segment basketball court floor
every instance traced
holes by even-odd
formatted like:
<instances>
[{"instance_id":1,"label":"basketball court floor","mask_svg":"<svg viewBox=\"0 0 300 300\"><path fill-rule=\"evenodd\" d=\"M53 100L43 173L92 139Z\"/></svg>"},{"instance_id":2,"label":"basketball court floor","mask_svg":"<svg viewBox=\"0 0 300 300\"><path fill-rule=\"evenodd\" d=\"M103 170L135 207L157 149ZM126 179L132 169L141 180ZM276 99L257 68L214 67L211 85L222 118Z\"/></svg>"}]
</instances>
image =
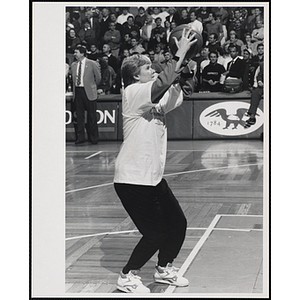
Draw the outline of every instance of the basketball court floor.
<instances>
[{"instance_id":1,"label":"basketball court floor","mask_svg":"<svg viewBox=\"0 0 300 300\"><path fill-rule=\"evenodd\" d=\"M260 298L268 296L268 252L268 199L264 197L267 187L264 177L264 162L263 143L259 140L207 140L203 141L169 141L165 173L164 177L180 203L188 222L187 235L181 251L174 264L191 283L188 287L179 288L154 282L152 278L156 261L156 255L143 267L139 274L142 278L144 284L150 288L152 296L185 297L237 297ZM66 150L66 226L65 291L67 295L94 297L105 295L112 297L133 297L116 289L116 282L121 270L141 236L122 206L113 188L114 163L122 142L111 142L101 142L97 145L84 144L77 146L72 143L67 143Z\"/></svg>"}]
</instances>

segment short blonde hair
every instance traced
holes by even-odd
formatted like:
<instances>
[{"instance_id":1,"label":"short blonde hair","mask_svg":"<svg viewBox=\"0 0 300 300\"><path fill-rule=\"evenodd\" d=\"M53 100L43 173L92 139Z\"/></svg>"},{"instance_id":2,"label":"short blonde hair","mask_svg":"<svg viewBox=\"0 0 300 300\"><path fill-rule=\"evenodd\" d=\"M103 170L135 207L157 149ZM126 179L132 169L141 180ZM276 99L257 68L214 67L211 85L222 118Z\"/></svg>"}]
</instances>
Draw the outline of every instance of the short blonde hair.
<instances>
[{"instance_id":1,"label":"short blonde hair","mask_svg":"<svg viewBox=\"0 0 300 300\"><path fill-rule=\"evenodd\" d=\"M121 67L121 71L122 79L124 84L124 88L125 88L129 85L135 83L137 80L133 77L136 76L140 73L140 67L146 64L151 64L151 60L145 55L138 54L134 54L134 55L128 57L124 59L124 60Z\"/></svg>"}]
</instances>

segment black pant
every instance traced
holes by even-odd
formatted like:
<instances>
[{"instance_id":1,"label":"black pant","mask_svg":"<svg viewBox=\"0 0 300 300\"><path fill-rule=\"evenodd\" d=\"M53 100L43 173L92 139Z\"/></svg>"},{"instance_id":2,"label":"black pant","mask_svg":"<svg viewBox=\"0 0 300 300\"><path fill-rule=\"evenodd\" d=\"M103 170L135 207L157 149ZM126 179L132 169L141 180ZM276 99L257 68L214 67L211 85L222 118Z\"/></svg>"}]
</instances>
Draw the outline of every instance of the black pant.
<instances>
[{"instance_id":1,"label":"black pant","mask_svg":"<svg viewBox=\"0 0 300 300\"><path fill-rule=\"evenodd\" d=\"M123 270L124 274L131 270L139 270L159 249L158 258L158 265L163 267L172 262L177 256L180 250L184 240L187 226L187 221L181 208L177 200L168 186L167 181L163 179L157 186L147 186L116 183L114 185L115 189L124 207L140 232L143 236L133 251L129 260Z\"/></svg>"},{"instance_id":2,"label":"black pant","mask_svg":"<svg viewBox=\"0 0 300 300\"><path fill-rule=\"evenodd\" d=\"M89 141L93 143L98 143L98 128L97 124L96 105L96 101L91 101L88 99L84 88L76 88L75 97L75 102L77 118L77 141L85 141L85 111L87 111L87 132Z\"/></svg>"},{"instance_id":3,"label":"black pant","mask_svg":"<svg viewBox=\"0 0 300 300\"><path fill-rule=\"evenodd\" d=\"M250 106L248 112L249 114L253 114L255 115L260 102L263 94L263 88L261 87L256 87L252 92Z\"/></svg>"}]
</instances>

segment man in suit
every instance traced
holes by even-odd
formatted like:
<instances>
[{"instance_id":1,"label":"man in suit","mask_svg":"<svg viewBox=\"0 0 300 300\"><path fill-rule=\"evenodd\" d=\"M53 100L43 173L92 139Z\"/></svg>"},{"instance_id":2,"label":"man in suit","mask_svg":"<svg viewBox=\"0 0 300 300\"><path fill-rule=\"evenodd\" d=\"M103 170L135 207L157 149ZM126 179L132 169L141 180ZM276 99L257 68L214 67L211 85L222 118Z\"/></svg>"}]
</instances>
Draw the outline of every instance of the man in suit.
<instances>
[{"instance_id":1,"label":"man in suit","mask_svg":"<svg viewBox=\"0 0 300 300\"><path fill-rule=\"evenodd\" d=\"M228 64L227 67L227 71L224 73L223 73L226 77L230 77L242 79L245 72L246 65L244 60L239 58L238 55L239 54L238 50L238 46L234 44L230 44L229 48L229 52L232 59Z\"/></svg>"},{"instance_id":2,"label":"man in suit","mask_svg":"<svg viewBox=\"0 0 300 300\"><path fill-rule=\"evenodd\" d=\"M77 125L76 140L75 144L80 144L85 142L85 111L87 111L87 132L89 140L92 144L98 144L98 132L96 112L97 86L101 80L101 74L96 62L86 58L86 48L83 46L79 46L74 50L74 55L77 61L71 65L71 70L73 82L73 100L75 103L75 107L77 115Z\"/></svg>"}]
</instances>

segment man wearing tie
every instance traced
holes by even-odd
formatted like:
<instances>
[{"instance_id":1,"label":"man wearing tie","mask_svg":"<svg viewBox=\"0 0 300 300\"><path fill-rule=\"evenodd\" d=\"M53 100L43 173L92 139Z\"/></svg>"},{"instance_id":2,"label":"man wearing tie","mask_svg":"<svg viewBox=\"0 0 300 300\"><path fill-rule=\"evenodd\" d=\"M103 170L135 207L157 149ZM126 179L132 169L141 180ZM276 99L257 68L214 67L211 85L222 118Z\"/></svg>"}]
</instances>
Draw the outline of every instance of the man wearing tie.
<instances>
[{"instance_id":1,"label":"man wearing tie","mask_svg":"<svg viewBox=\"0 0 300 300\"><path fill-rule=\"evenodd\" d=\"M245 71L246 65L244 60L239 58L238 55L238 46L234 44L230 44L229 48L229 52L232 59L228 64L227 67L227 71L222 74L226 76L227 77L225 78L230 77L242 79Z\"/></svg>"},{"instance_id":2,"label":"man wearing tie","mask_svg":"<svg viewBox=\"0 0 300 300\"><path fill-rule=\"evenodd\" d=\"M85 142L85 111L87 111L87 132L89 141L93 144L98 144L98 132L96 112L97 86L101 80L100 70L95 62L86 58L86 48L83 46L79 46L74 50L74 55L77 61L71 65L71 70L73 82L73 100L75 104L77 116L77 125L76 140L75 144L80 144Z\"/></svg>"}]
</instances>

